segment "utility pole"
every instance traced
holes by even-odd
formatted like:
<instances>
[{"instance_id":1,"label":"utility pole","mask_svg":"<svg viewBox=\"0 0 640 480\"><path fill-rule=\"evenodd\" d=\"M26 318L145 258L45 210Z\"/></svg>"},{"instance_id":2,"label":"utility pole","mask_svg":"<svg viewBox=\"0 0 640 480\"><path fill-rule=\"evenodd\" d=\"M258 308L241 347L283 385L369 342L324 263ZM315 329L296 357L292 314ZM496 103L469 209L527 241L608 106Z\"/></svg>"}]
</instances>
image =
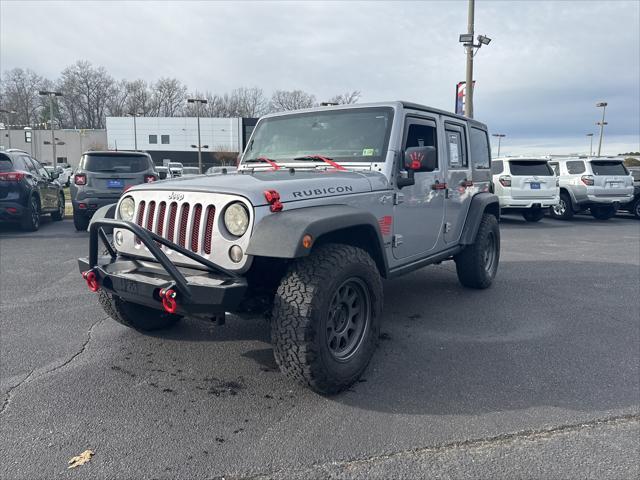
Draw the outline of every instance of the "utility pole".
<instances>
[{"instance_id":1,"label":"utility pole","mask_svg":"<svg viewBox=\"0 0 640 480\"><path fill-rule=\"evenodd\" d=\"M195 103L196 105L197 124L198 144L197 143L198 151L198 161L199 173L202 174L203 172L201 150L202 147L201 142L200 119L200 104L207 104L207 99L192 98L188 98L187 101L189 103Z\"/></svg>"},{"instance_id":2,"label":"utility pole","mask_svg":"<svg viewBox=\"0 0 640 480\"><path fill-rule=\"evenodd\" d=\"M498 138L498 151L497 155L498 159L500 157L501 139L505 137L507 135L505 134L493 134L491 135Z\"/></svg>"},{"instance_id":3,"label":"utility pole","mask_svg":"<svg viewBox=\"0 0 640 480\"><path fill-rule=\"evenodd\" d=\"M13 115L17 113L15 110L10 110L0 109L0 113L4 113L6 114L7 122L6 126L7 130L8 140L8 148L11 149L11 118L9 115Z\"/></svg>"},{"instance_id":4,"label":"utility pole","mask_svg":"<svg viewBox=\"0 0 640 480\"><path fill-rule=\"evenodd\" d=\"M479 48L483 45L488 45L492 40L482 34L477 37L478 43L474 45L474 22L475 0L469 0L468 5L468 26L466 34L460 34L459 41L466 49L466 69L465 92L464 115L469 118L473 118L474 115L473 100L474 87L473 82L473 59Z\"/></svg>"},{"instance_id":5,"label":"utility pole","mask_svg":"<svg viewBox=\"0 0 640 480\"><path fill-rule=\"evenodd\" d=\"M49 97L50 115L51 138L52 150L52 156L53 154L52 162L52 166L55 167L56 165L56 143L54 131L53 114L53 99L58 96L62 96L62 93L53 91L39 91L39 95Z\"/></svg>"},{"instance_id":6,"label":"utility pole","mask_svg":"<svg viewBox=\"0 0 640 480\"><path fill-rule=\"evenodd\" d=\"M593 138L594 134L593 133L589 133L585 135L590 138L590 144L589 153L589 157L592 157L593 155Z\"/></svg>"},{"instance_id":7,"label":"utility pole","mask_svg":"<svg viewBox=\"0 0 640 480\"><path fill-rule=\"evenodd\" d=\"M600 126L600 135L598 149L598 157L602 156L601 155L601 149L602 145L603 137L604 126L608 124L605 121L605 114L606 108L608 104L607 102L598 102L595 107L601 108L599 107L603 108L602 113L602 118L601 122L596 123Z\"/></svg>"},{"instance_id":8,"label":"utility pole","mask_svg":"<svg viewBox=\"0 0 640 480\"><path fill-rule=\"evenodd\" d=\"M134 135L134 150L136 151L138 150L137 143L137 133L136 118L143 114L140 112L129 112L125 115L133 117Z\"/></svg>"}]
</instances>

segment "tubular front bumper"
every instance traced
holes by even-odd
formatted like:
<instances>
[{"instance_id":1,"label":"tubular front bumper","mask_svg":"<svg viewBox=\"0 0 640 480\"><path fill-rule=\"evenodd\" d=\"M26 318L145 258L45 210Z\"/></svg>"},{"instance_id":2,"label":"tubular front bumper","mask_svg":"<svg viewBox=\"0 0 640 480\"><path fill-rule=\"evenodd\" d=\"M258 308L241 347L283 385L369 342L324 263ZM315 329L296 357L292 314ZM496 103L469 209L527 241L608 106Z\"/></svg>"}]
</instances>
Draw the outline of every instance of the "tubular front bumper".
<instances>
[{"instance_id":1,"label":"tubular front bumper","mask_svg":"<svg viewBox=\"0 0 640 480\"><path fill-rule=\"evenodd\" d=\"M209 315L213 316L236 308L243 298L247 288L247 283L245 278L217 266L206 259L131 222L108 219L99 219L90 225L90 250L88 258L78 258L80 272L86 277L88 272L93 272L95 281L99 287L128 301L179 314ZM109 242L102 227L115 227L129 230L135 234L155 258L158 263L118 255ZM173 264L161 249L159 243L190 258L201 264L206 270L190 268L180 268ZM171 301L175 302L175 311L168 310L166 296L167 292L175 293ZM99 256L100 239L109 253L105 256Z\"/></svg>"}]
</instances>

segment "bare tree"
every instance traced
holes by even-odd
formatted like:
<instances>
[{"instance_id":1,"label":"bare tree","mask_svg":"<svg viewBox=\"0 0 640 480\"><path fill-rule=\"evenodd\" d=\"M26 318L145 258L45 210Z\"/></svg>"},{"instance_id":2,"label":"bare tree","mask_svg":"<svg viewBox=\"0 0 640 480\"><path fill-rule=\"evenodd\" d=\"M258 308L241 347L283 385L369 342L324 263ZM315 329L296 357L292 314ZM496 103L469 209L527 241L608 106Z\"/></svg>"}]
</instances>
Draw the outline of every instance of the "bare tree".
<instances>
[{"instance_id":1,"label":"bare tree","mask_svg":"<svg viewBox=\"0 0 640 480\"><path fill-rule=\"evenodd\" d=\"M187 87L182 84L179 80L170 78L160 78L152 87L151 112L151 116L171 117L180 115L183 111L187 96Z\"/></svg>"},{"instance_id":2,"label":"bare tree","mask_svg":"<svg viewBox=\"0 0 640 480\"><path fill-rule=\"evenodd\" d=\"M43 77L28 69L15 68L6 72L0 86L0 94L2 98L0 105L3 109L14 110L17 112L11 121L20 125L31 125L39 120L38 112L40 103L38 92L43 86L44 81Z\"/></svg>"},{"instance_id":3,"label":"bare tree","mask_svg":"<svg viewBox=\"0 0 640 480\"><path fill-rule=\"evenodd\" d=\"M76 128L82 126L86 128L104 128L107 106L114 87L114 80L103 67L94 68L89 61L79 61L73 65L64 69L61 74L60 85L63 95L63 103L68 111L80 112L78 124L70 125Z\"/></svg>"},{"instance_id":4,"label":"bare tree","mask_svg":"<svg viewBox=\"0 0 640 480\"><path fill-rule=\"evenodd\" d=\"M361 93L358 89L353 91L349 91L343 94L333 96L329 99L329 103L346 104L353 104L357 103L361 96Z\"/></svg>"},{"instance_id":5,"label":"bare tree","mask_svg":"<svg viewBox=\"0 0 640 480\"><path fill-rule=\"evenodd\" d=\"M295 110L314 106L316 100L314 95L305 92L301 90L286 91L278 90L273 93L271 99L271 103L270 103L272 111L282 111Z\"/></svg>"},{"instance_id":6,"label":"bare tree","mask_svg":"<svg viewBox=\"0 0 640 480\"><path fill-rule=\"evenodd\" d=\"M145 115L149 113L151 109L151 105L152 93L146 81L140 79L130 82L128 82L126 87L127 91L127 99L126 108L127 112L135 112Z\"/></svg>"}]
</instances>

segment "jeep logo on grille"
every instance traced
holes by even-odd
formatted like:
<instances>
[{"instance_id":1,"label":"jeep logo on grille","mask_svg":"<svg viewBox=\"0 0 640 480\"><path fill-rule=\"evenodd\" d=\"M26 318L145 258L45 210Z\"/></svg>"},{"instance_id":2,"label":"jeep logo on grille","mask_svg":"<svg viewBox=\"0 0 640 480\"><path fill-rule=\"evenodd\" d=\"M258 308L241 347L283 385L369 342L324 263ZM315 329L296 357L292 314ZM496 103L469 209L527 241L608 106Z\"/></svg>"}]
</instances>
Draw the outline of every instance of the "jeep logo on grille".
<instances>
[{"instance_id":1,"label":"jeep logo on grille","mask_svg":"<svg viewBox=\"0 0 640 480\"><path fill-rule=\"evenodd\" d=\"M184 196L184 194L182 193L171 192L168 199L170 200L174 200L179 201L183 200Z\"/></svg>"}]
</instances>

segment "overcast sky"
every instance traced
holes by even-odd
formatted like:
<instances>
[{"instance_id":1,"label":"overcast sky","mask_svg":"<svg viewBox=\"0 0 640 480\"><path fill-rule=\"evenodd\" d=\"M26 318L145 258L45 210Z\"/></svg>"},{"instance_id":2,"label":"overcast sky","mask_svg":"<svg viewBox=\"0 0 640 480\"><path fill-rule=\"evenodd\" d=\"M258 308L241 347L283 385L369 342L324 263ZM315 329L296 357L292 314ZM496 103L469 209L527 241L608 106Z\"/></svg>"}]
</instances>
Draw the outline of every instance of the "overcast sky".
<instances>
[{"instance_id":1,"label":"overcast sky","mask_svg":"<svg viewBox=\"0 0 640 480\"><path fill-rule=\"evenodd\" d=\"M466 31L467 2L268 2L37 2L0 0L0 71L20 66L54 79L64 67L82 58L103 66L116 78L155 80L163 76L176 77L193 89L223 93L239 86L259 86L269 94L276 89L302 89L315 94L320 101L340 92L357 89L363 92L361 102L402 99L453 110L455 84L465 77L465 55L457 35ZM493 38L490 45L481 49L475 59L475 117L488 124L492 132L506 133L502 153L554 153L587 152L586 132L596 132L599 113L594 104L602 99L608 102L604 154L640 149L640 1L494 1L476 0L476 32Z\"/></svg>"}]
</instances>

